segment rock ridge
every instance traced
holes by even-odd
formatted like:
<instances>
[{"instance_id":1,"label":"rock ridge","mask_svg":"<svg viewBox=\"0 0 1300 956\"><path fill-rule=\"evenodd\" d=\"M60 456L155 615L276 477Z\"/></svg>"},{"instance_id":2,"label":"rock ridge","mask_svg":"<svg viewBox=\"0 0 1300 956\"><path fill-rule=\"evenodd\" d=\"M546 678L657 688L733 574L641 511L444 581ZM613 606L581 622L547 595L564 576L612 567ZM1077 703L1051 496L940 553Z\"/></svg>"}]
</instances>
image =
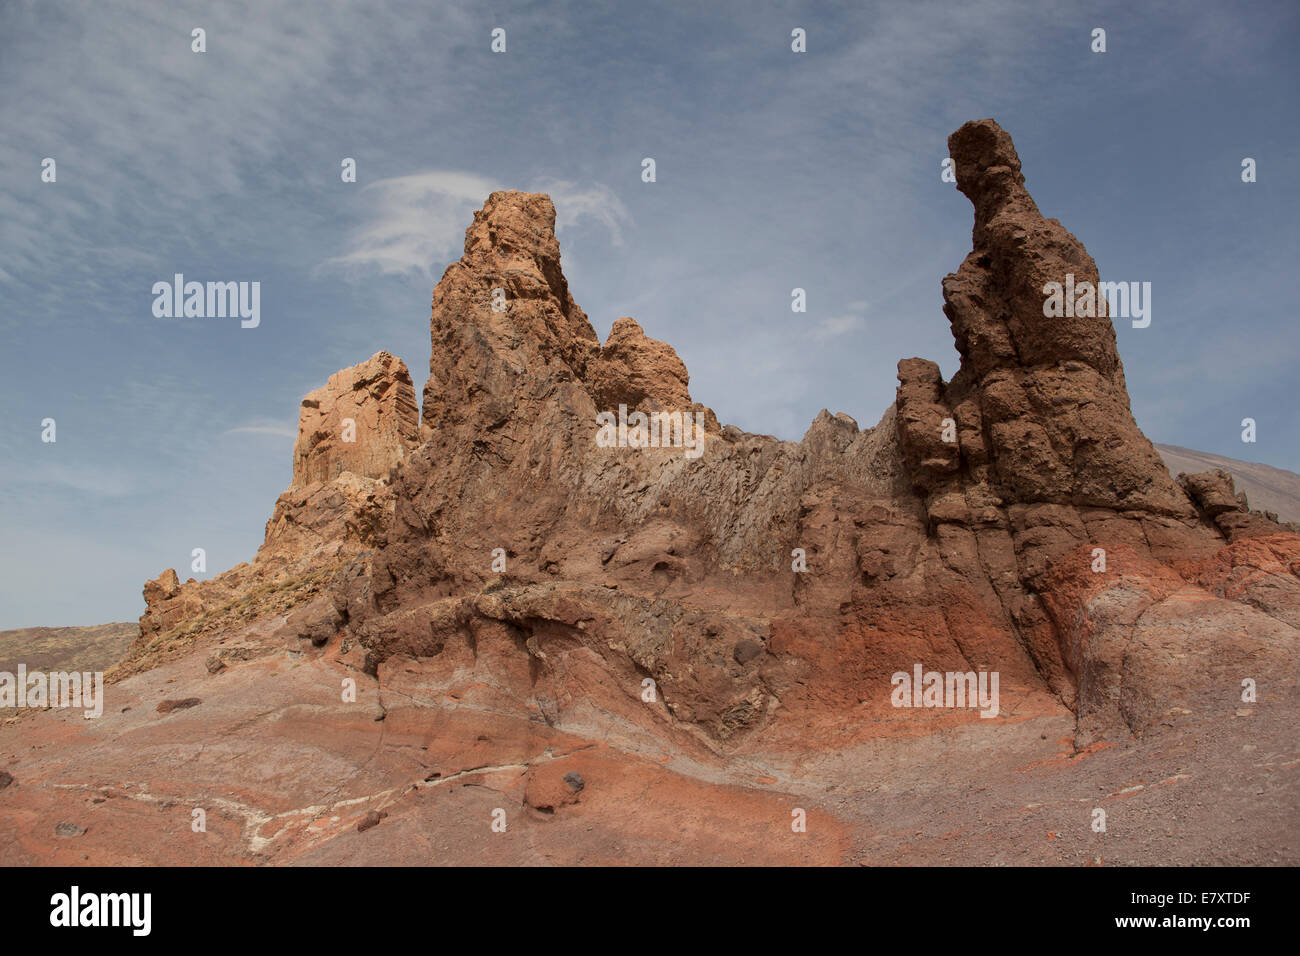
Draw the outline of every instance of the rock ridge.
<instances>
[{"instance_id":1,"label":"rock ridge","mask_svg":"<svg viewBox=\"0 0 1300 956\"><path fill-rule=\"evenodd\" d=\"M974 206L973 250L941 286L961 365L949 382L924 358L900 361L896 400L873 428L822 410L798 443L740 431L691 398L686 363L629 317L618 318L603 346L564 278L550 197L513 191L493 192L468 228L462 257L448 267L431 296L431 366L418 422L407 369L386 351L336 375L304 401L292 485L278 503L257 559L208 582L180 584L172 571L147 586L141 638L128 662L145 667L206 613L213 628L232 613L283 614L278 637L300 653L327 653L382 680L394 662L513 645L530 673L520 694L546 694L548 723L585 712L569 683L592 662L630 696L649 678L664 702L663 725L723 752L760 732L856 739L902 719L890 703L890 675L913 668L1000 671L1004 696L1067 704L1078 716L1078 740L1142 731L1215 686L1214 707L1228 707L1234 667L1294 648L1299 538L1243 506L1218 476L1173 478L1134 420L1110 317L1045 318L1043 286L1049 282L1098 280L1098 268L1077 238L1033 203L1011 137L991 119L966 123L948 139L960 190ZM634 412L700 415L703 454L693 459L679 445L606 447L597 441L597 415L624 406ZM1213 633L1218 621L1266 635L1262 643ZM349 449L335 433L348 417L368 436ZM1224 583L1251 561L1240 588Z\"/></svg>"}]
</instances>

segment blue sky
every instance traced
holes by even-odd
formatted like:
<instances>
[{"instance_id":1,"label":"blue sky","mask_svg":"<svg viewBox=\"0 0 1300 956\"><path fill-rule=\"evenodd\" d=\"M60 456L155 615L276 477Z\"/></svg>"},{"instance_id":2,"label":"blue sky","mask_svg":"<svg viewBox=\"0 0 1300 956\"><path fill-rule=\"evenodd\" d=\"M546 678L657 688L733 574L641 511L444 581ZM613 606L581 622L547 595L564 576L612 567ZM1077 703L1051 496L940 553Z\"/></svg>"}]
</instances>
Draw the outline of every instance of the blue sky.
<instances>
[{"instance_id":1,"label":"blue sky","mask_svg":"<svg viewBox=\"0 0 1300 956\"><path fill-rule=\"evenodd\" d=\"M299 399L337 370L385 348L406 360L419 390L428 374L430 290L460 250L470 216L493 188L546 189L557 201L564 266L573 292L602 338L621 314L673 345L690 368L692 395L741 428L797 440L823 406L872 426L894 397L896 361L916 354L957 369L939 285L970 249L971 206L939 173L948 134L966 120L992 116L1014 136L1036 202L1086 243L1105 279L1152 282L1153 322L1145 329L1117 326L1137 421L1152 439L1300 471L1300 426L1295 417L1297 262L1300 10L1294 3L1240 3L682 4L368 3L4 3L0 15L0 628L131 620L142 611L141 584L168 566L188 577L191 548L206 548L210 575L254 556L276 497L288 484ZM261 282L261 326L242 330L237 320L154 318L152 285L179 272L189 279ZM808 313L790 312L791 288L807 289ZM1257 419L1257 444L1240 442L1242 417ZM1258 182L1240 182L1241 158L1257 159ZM357 159L358 183L340 182L342 158ZM1092 28L1107 29L1107 53L1090 52ZM807 30L807 53L790 52L792 28ZM641 159L656 159L657 183L641 182ZM41 420L57 420L57 443L41 442ZM506 29L506 53L490 52L493 28ZM207 53L191 52L193 28L206 29ZM40 181L44 157L56 159L57 182Z\"/></svg>"}]
</instances>

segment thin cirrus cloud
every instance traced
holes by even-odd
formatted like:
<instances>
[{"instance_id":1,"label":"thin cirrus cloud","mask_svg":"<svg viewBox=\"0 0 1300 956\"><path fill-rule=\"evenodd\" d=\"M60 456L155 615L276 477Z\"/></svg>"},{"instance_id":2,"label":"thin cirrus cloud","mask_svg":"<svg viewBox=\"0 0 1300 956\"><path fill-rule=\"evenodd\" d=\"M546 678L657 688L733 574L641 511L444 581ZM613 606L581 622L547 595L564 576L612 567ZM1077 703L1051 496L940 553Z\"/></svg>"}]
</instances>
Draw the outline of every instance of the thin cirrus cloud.
<instances>
[{"instance_id":1,"label":"thin cirrus cloud","mask_svg":"<svg viewBox=\"0 0 1300 956\"><path fill-rule=\"evenodd\" d=\"M64 489L96 498L121 498L139 491L138 477L123 469L102 467L92 470L71 465L53 464L42 464L22 474L14 469L0 470L0 478L8 489L17 486L34 487L46 492L51 488Z\"/></svg>"},{"instance_id":2,"label":"thin cirrus cloud","mask_svg":"<svg viewBox=\"0 0 1300 956\"><path fill-rule=\"evenodd\" d=\"M493 180L469 172L450 170L429 170L423 172L379 180L362 188L371 205L367 220L349 236L347 251L322 263L320 268L348 273L409 274L432 277L436 268L456 255L463 240L465 225L490 193L502 187ZM602 183L581 184L557 179L540 179L532 187L550 194L557 208L557 232L564 232L589 219L605 228L614 246L623 244L623 228L631 224L630 213L614 191Z\"/></svg>"},{"instance_id":3,"label":"thin cirrus cloud","mask_svg":"<svg viewBox=\"0 0 1300 956\"><path fill-rule=\"evenodd\" d=\"M594 183L584 186L568 181L545 179L535 183L533 189L550 194L557 211L557 234L576 226L583 219L593 219L606 229L614 246L623 245L622 228L632 223L631 217L623 203L612 189L600 183Z\"/></svg>"},{"instance_id":4,"label":"thin cirrus cloud","mask_svg":"<svg viewBox=\"0 0 1300 956\"><path fill-rule=\"evenodd\" d=\"M861 316L849 315L841 315L825 318L817 325L814 334L819 341L838 337L852 332L862 327L864 321Z\"/></svg>"},{"instance_id":5,"label":"thin cirrus cloud","mask_svg":"<svg viewBox=\"0 0 1300 956\"><path fill-rule=\"evenodd\" d=\"M430 171L379 180L363 187L362 193L370 199L370 214L367 222L351 234L348 252L327 260L323 265L349 272L377 272L383 275L414 273L430 276L435 262L445 259L456 247L458 231L462 236L467 212L498 186L492 181L472 173L443 170Z\"/></svg>"},{"instance_id":6,"label":"thin cirrus cloud","mask_svg":"<svg viewBox=\"0 0 1300 956\"><path fill-rule=\"evenodd\" d=\"M289 438L297 438L297 429L282 423L269 422L239 426L225 430L222 434L227 435L247 434Z\"/></svg>"},{"instance_id":7,"label":"thin cirrus cloud","mask_svg":"<svg viewBox=\"0 0 1300 956\"><path fill-rule=\"evenodd\" d=\"M865 313L869 307L869 303L863 300L856 300L849 303L841 313L824 318L815 325L812 331L813 336L816 340L821 341L838 338L862 329L866 323Z\"/></svg>"}]
</instances>

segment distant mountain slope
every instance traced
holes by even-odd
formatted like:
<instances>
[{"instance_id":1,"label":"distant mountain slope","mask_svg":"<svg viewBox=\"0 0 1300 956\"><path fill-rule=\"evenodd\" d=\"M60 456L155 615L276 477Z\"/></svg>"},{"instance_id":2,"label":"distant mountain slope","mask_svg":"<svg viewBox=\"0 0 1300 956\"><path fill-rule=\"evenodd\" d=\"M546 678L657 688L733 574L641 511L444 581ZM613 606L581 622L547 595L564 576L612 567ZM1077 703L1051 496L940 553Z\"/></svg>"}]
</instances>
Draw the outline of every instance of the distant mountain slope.
<instances>
[{"instance_id":1,"label":"distant mountain slope","mask_svg":"<svg viewBox=\"0 0 1300 956\"><path fill-rule=\"evenodd\" d=\"M0 671L15 673L19 663L25 664L28 670L54 671L65 670L104 671L119 660L130 643L139 634L139 625L135 623L111 623L102 625L82 627L33 627L0 631Z\"/></svg>"},{"instance_id":2,"label":"distant mountain slope","mask_svg":"<svg viewBox=\"0 0 1300 956\"><path fill-rule=\"evenodd\" d=\"M1190 474L1215 469L1223 469L1233 475L1236 490L1246 492L1251 509L1275 512L1281 521L1300 522L1300 474L1260 463L1247 462L1172 445L1155 444L1156 448L1175 478L1180 471Z\"/></svg>"}]
</instances>

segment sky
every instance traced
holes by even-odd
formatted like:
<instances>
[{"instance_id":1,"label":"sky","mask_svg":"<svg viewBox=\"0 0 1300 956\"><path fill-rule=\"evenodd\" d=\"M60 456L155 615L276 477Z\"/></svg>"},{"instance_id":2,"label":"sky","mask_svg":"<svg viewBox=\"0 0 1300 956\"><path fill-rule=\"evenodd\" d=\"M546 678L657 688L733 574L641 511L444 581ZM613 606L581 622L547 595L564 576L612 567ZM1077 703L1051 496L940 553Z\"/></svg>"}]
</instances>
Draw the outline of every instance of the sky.
<instances>
[{"instance_id":1,"label":"sky","mask_svg":"<svg viewBox=\"0 0 1300 956\"><path fill-rule=\"evenodd\" d=\"M1135 418L1152 440L1300 471L1295 392L1300 130L1300 4L1278 3L608 3L118 2L103 4L0 0L0 475L0 627L87 625L139 617L143 582L168 568L203 579L253 557L276 498L289 484L299 400L335 372L386 348L409 365L418 395L428 373L430 291L460 251L473 211L498 187L551 193L569 287L602 338L623 314L674 347L690 369L692 397L742 429L797 441L822 407L874 426L895 396L897 360L915 355L937 360L947 378L959 365L942 307L941 282L970 251L971 205L940 173L948 135L965 121L991 116L1013 135L1035 201L1085 243L1105 280L1151 282L1152 324L1116 323ZM155 317L153 286L179 272L188 280L259 282L260 320ZM806 290L807 313L791 312L791 289ZM207 574L190 570L196 547L206 550ZM791 50L793 29L806 30L806 53ZM1243 443L1241 421L1256 420L1256 442ZM1245 157L1256 160L1256 182L1241 182ZM656 182L642 182L643 158L655 159ZM1094 28L1106 30L1106 52L1092 52ZM356 182L343 182L343 159L356 160ZM496 28L505 30L505 52L491 50Z\"/></svg>"}]
</instances>

